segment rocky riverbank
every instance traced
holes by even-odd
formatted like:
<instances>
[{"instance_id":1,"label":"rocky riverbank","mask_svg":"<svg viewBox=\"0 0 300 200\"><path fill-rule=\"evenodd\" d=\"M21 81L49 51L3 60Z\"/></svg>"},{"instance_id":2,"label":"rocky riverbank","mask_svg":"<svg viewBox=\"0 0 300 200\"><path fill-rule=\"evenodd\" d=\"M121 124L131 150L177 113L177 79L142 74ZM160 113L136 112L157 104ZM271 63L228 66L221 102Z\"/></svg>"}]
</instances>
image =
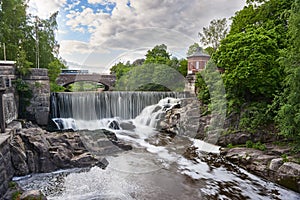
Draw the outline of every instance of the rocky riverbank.
<instances>
[{"instance_id":1,"label":"rocky riverbank","mask_svg":"<svg viewBox=\"0 0 300 200\"><path fill-rule=\"evenodd\" d=\"M222 154L226 159L235 164L243 168L252 173L291 189L300 193L300 164L296 163L295 156L289 156L285 157L281 156L289 152L289 149L271 145L267 145L267 149L263 151L251 148L239 147L228 149L229 148L222 149Z\"/></svg>"},{"instance_id":2,"label":"rocky riverbank","mask_svg":"<svg viewBox=\"0 0 300 200\"><path fill-rule=\"evenodd\" d=\"M271 132L253 133L238 132L224 135L222 134L217 135L216 144L221 146L221 156L232 163L252 173L300 193L300 154L291 154L291 148L286 145L282 146L275 145L276 141L280 141L283 139ZM198 139L207 140L208 137L206 133L213 119L213 115L201 115L199 108L199 102L196 102L197 100L188 99L183 101L179 106L166 111L164 118L160 123L160 127L162 131L166 131L172 133L193 136ZM250 148L246 148L246 143L252 144ZM198 132L194 136L189 133L194 131ZM227 148L229 146L232 148Z\"/></svg>"},{"instance_id":3,"label":"rocky riverbank","mask_svg":"<svg viewBox=\"0 0 300 200\"><path fill-rule=\"evenodd\" d=\"M39 127L29 123L21 125L18 121L12 129L10 137L10 142L7 146L10 152L12 165L10 170L13 176L24 176L30 174L51 172L62 169L79 168L88 168L96 165L104 170L109 163L103 156L108 154L106 152L114 152L122 150L130 150L131 146L120 142L114 133L106 130L101 130L97 133L93 132L85 133L87 132L48 132ZM39 192L25 192L14 186L8 192L3 199L11 199L12 195L19 193L19 197L28 196L30 197L39 195ZM97 149L93 148L85 143L85 139L91 139L84 136L97 135L97 140L91 140L91 142L96 144Z\"/></svg>"}]
</instances>

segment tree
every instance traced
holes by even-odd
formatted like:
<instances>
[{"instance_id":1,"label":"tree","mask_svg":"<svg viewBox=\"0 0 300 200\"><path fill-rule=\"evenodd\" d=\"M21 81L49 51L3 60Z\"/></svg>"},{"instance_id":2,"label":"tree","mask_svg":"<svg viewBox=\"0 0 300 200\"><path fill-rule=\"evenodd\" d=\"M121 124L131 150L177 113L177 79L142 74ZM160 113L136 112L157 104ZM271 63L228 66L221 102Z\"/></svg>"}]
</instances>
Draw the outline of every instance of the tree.
<instances>
[{"instance_id":1,"label":"tree","mask_svg":"<svg viewBox=\"0 0 300 200\"><path fill-rule=\"evenodd\" d=\"M215 51L219 47L220 43L220 42L226 35L228 31L226 18L222 18L224 19L213 20L211 21L209 26L207 27L203 27L203 33L198 33L200 40L205 46L207 45L211 45Z\"/></svg>"},{"instance_id":2,"label":"tree","mask_svg":"<svg viewBox=\"0 0 300 200\"><path fill-rule=\"evenodd\" d=\"M1 49L0 59L4 59L4 55L2 54L5 42L6 52L6 60L17 60L17 69L20 75L24 75L29 72L29 68L32 67L38 68L37 64L36 53L39 52L40 68L48 68L51 84L55 85L55 79L59 74L60 69L65 67L64 62L58 56L59 45L55 39L55 31L57 28L56 18L58 13L54 13L49 19L43 20L38 19L38 17L34 17L30 15L26 15L27 1L23 0L8 0L4 1L1 1L0 18L0 51ZM40 27L44 27L41 30ZM38 49L36 44L38 44ZM58 67L61 67L59 70Z\"/></svg>"},{"instance_id":3,"label":"tree","mask_svg":"<svg viewBox=\"0 0 300 200\"><path fill-rule=\"evenodd\" d=\"M289 29L288 34L289 38L289 46L286 51L283 51L283 58L281 64L284 66L285 72L287 75L284 81L284 85L285 87L284 91L281 95L280 99L281 99L279 111L276 120L279 125L282 134L288 137L293 137L298 139L298 143L300 143L300 80L300 40L299 36L300 32L300 0L295 0L292 8L291 13L289 20Z\"/></svg>"},{"instance_id":4,"label":"tree","mask_svg":"<svg viewBox=\"0 0 300 200\"><path fill-rule=\"evenodd\" d=\"M7 0L5 1L1 1L2 8L0 12L0 45L5 43L6 51L6 60L16 60L18 51L19 51L19 47L22 47L22 44L25 38L26 32L25 33L26 27L26 5L23 0ZM4 55L2 54L3 50L3 44L1 50L0 59L4 60ZM26 52L25 55L26 58Z\"/></svg>"},{"instance_id":5,"label":"tree","mask_svg":"<svg viewBox=\"0 0 300 200\"><path fill-rule=\"evenodd\" d=\"M142 91L183 91L184 87L184 77L176 70L167 65L161 64L149 63L151 64L146 64L137 67L133 67L129 72L124 75L119 79L117 79L116 88L117 90Z\"/></svg>"},{"instance_id":6,"label":"tree","mask_svg":"<svg viewBox=\"0 0 300 200\"><path fill-rule=\"evenodd\" d=\"M119 79L128 72L130 71L131 68L132 70L133 65L132 67L128 61L126 64L120 62L116 64L110 68L110 72L111 74L115 74L118 81L118 79Z\"/></svg>"},{"instance_id":7,"label":"tree","mask_svg":"<svg viewBox=\"0 0 300 200\"><path fill-rule=\"evenodd\" d=\"M164 44L160 44L162 45L157 45L152 49L147 51L146 58L144 63L147 64L153 63L158 64L167 64L170 60L170 56L171 56L167 51L167 46Z\"/></svg>"},{"instance_id":8,"label":"tree","mask_svg":"<svg viewBox=\"0 0 300 200\"><path fill-rule=\"evenodd\" d=\"M198 51L203 51L203 48L198 45L200 44L197 43L192 44L194 45L189 46L188 53L187 51L187 56L189 56Z\"/></svg>"},{"instance_id":9,"label":"tree","mask_svg":"<svg viewBox=\"0 0 300 200\"><path fill-rule=\"evenodd\" d=\"M179 62L179 66L177 70L185 77L187 76L187 71L188 61L185 59L181 59Z\"/></svg>"},{"instance_id":10,"label":"tree","mask_svg":"<svg viewBox=\"0 0 300 200\"><path fill-rule=\"evenodd\" d=\"M244 32L229 35L223 40L219 49L214 55L213 58L219 67L225 69L224 77L224 81L226 88L228 98L241 103L239 103L234 105L239 106L244 102L254 101L262 99L269 101L272 100L274 92L279 89L282 71L277 60L279 56L279 51L276 38L277 37L272 30L266 30L262 28L257 29L248 29Z\"/></svg>"}]
</instances>

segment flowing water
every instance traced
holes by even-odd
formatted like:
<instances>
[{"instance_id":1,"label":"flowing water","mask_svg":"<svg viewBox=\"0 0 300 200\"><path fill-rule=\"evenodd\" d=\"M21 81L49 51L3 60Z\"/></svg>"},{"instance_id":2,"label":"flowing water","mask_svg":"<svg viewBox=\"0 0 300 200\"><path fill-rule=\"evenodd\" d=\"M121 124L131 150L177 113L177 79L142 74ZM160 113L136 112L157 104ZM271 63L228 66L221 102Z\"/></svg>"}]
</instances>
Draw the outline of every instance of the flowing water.
<instances>
[{"instance_id":1,"label":"flowing water","mask_svg":"<svg viewBox=\"0 0 300 200\"><path fill-rule=\"evenodd\" d=\"M184 135L175 135L158 131L157 124L160 118L165 111L179 104L179 100L174 98L186 98L185 94L167 93L115 93L108 94L88 93L68 94L64 93L56 94L52 99L52 111L58 127L67 129L72 128L77 130L86 146L95 156L105 156L109 163L108 167L104 171L96 166L89 169L73 169L46 174L37 174L24 177L15 178L21 186L27 189L41 189L49 199L57 199L61 200L70 199L88 199L92 200L105 199L118 199L123 200L139 199L147 199L164 200L168 199L181 200L189 199L193 200L204 199L284 199L289 200L300 199L300 194L291 191L253 175L223 159L219 154L219 147ZM103 128L115 132L119 140L131 145L133 149L129 151L124 151L115 146L104 153L97 148L97 141L103 137Z\"/></svg>"}]
</instances>

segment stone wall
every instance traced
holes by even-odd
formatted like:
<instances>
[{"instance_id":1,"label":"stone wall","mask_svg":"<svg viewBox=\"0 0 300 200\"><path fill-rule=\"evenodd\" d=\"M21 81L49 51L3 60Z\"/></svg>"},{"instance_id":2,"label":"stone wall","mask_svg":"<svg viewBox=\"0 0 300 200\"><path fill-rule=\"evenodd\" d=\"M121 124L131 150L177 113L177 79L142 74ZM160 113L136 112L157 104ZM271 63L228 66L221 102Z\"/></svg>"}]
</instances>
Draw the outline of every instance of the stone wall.
<instances>
[{"instance_id":1,"label":"stone wall","mask_svg":"<svg viewBox=\"0 0 300 200\"><path fill-rule=\"evenodd\" d=\"M28 112L28 119L31 120L39 125L47 125L48 121L48 117L50 109L50 86L48 74L48 70L46 69L31 69L31 71L29 75L23 78L24 81L29 85L32 92L32 97L30 101L30 105L26 107L26 111Z\"/></svg>"},{"instance_id":2,"label":"stone wall","mask_svg":"<svg viewBox=\"0 0 300 200\"><path fill-rule=\"evenodd\" d=\"M18 112L14 93L8 93L3 95L4 106L4 110L5 122L7 124L11 123L12 121L18 118Z\"/></svg>"},{"instance_id":3,"label":"stone wall","mask_svg":"<svg viewBox=\"0 0 300 200\"><path fill-rule=\"evenodd\" d=\"M9 186L9 182L10 182L14 174L14 171L12 166L10 150L10 144L9 146L10 140L10 136L8 135L4 136L0 136L0 197L4 195L6 192Z\"/></svg>"},{"instance_id":4,"label":"stone wall","mask_svg":"<svg viewBox=\"0 0 300 200\"><path fill-rule=\"evenodd\" d=\"M3 96L4 113L5 119L5 123L8 124L12 122L14 120L18 118L18 113L15 95L15 90L13 87L13 82L16 78L15 71L15 62L13 61L1 61L0 64L0 78L4 78L5 80L6 86L6 90L4 95Z\"/></svg>"}]
</instances>

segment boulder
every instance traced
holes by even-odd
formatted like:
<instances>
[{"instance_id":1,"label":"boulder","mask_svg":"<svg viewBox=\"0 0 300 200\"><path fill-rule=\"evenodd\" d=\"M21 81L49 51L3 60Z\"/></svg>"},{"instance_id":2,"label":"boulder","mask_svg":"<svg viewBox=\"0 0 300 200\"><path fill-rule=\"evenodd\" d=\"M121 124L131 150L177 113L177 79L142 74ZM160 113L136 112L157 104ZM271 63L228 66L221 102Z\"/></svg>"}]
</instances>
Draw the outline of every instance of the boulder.
<instances>
[{"instance_id":1,"label":"boulder","mask_svg":"<svg viewBox=\"0 0 300 200\"><path fill-rule=\"evenodd\" d=\"M222 148L222 154L226 159L239 166L253 173L269 180L277 183L295 191L300 192L300 164L292 162L284 162L282 158L277 155L273 149L271 149L264 151L248 148L234 148L230 149Z\"/></svg>"},{"instance_id":2,"label":"boulder","mask_svg":"<svg viewBox=\"0 0 300 200\"><path fill-rule=\"evenodd\" d=\"M63 168L84 167L92 166L94 164L98 162L98 160L88 153L88 151L83 144L78 133L53 133L49 134L40 128L33 127L28 129L21 129L15 133L15 134L10 145L10 150L12 154L12 163L15 170L15 175L19 176L26 175L30 173L49 172Z\"/></svg>"},{"instance_id":3,"label":"boulder","mask_svg":"<svg viewBox=\"0 0 300 200\"><path fill-rule=\"evenodd\" d=\"M296 163L292 162L285 162L280 168L279 166L278 172L281 176L282 174L285 175L298 176L300 180L300 165Z\"/></svg>"},{"instance_id":4,"label":"boulder","mask_svg":"<svg viewBox=\"0 0 300 200\"><path fill-rule=\"evenodd\" d=\"M275 158L277 159L272 159L270 163L269 168L270 170L277 171L282 164L284 163L282 158Z\"/></svg>"},{"instance_id":5,"label":"boulder","mask_svg":"<svg viewBox=\"0 0 300 200\"><path fill-rule=\"evenodd\" d=\"M21 195L19 199L22 200L34 200L32 199L41 200L47 200L47 198L38 190L29 190L31 191L26 191Z\"/></svg>"},{"instance_id":6,"label":"boulder","mask_svg":"<svg viewBox=\"0 0 300 200\"><path fill-rule=\"evenodd\" d=\"M132 124L132 122L122 122L121 121L120 126L123 130L134 130L136 128L135 125Z\"/></svg>"}]
</instances>

